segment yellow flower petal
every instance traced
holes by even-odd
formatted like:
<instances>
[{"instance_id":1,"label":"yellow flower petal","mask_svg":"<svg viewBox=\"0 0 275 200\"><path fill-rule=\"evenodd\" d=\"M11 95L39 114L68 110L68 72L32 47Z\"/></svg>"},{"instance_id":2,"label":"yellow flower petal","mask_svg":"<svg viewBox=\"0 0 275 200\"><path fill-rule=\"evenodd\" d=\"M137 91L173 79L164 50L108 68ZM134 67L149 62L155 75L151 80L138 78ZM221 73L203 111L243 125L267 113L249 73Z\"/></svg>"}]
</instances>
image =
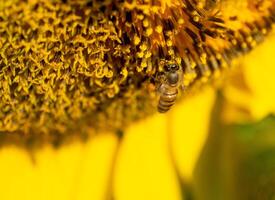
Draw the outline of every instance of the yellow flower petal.
<instances>
[{"instance_id":1,"label":"yellow flower petal","mask_svg":"<svg viewBox=\"0 0 275 200\"><path fill-rule=\"evenodd\" d=\"M110 134L111 135L100 136L85 145L83 151L81 152L82 156L78 170L78 174L75 174L75 179L71 181L75 182L76 194L75 198L83 200L88 199L98 200L107 199L110 195L110 187L111 173L115 157L116 149L118 144L118 140L115 136Z\"/></svg>"},{"instance_id":2,"label":"yellow flower petal","mask_svg":"<svg viewBox=\"0 0 275 200\"><path fill-rule=\"evenodd\" d=\"M66 199L86 199L101 200L106 197L108 190L108 183L110 176L110 169L113 158L113 153L116 148L117 140L113 135L106 135L102 134L85 144L77 143L67 145L58 149L54 149L50 146L37 151L32 160L28 152L18 147L3 147L0 152L0 174L1 180L0 199L10 200L19 199L55 199L59 200Z\"/></svg>"},{"instance_id":3,"label":"yellow flower petal","mask_svg":"<svg viewBox=\"0 0 275 200\"><path fill-rule=\"evenodd\" d=\"M275 61L274 57L275 45L275 34L266 39L266 41L244 58L241 64L243 72L242 72L241 76L233 77L235 83L238 80L242 84L234 84L233 85L231 81L226 87L224 93L228 102L232 105L227 105L227 110L224 116L227 121L241 121L249 119L259 120L272 113L275 113L275 81L274 77L275 71Z\"/></svg>"},{"instance_id":4,"label":"yellow flower petal","mask_svg":"<svg viewBox=\"0 0 275 200\"><path fill-rule=\"evenodd\" d=\"M27 199L28 195L33 189L28 182L30 180L34 180L36 176L32 173L33 171L33 166L30 158L24 150L23 152L20 148L12 147L1 148L0 155L0 175L1 179L0 194L0 199L10 200L17 199Z\"/></svg>"},{"instance_id":5,"label":"yellow flower petal","mask_svg":"<svg viewBox=\"0 0 275 200\"><path fill-rule=\"evenodd\" d=\"M215 99L215 91L211 88L204 88L200 93L191 98L188 98L175 107L171 112L168 117L169 121L169 134L171 135L171 139L173 152L175 156L175 160L179 167L180 174L185 178L185 181L191 181L194 168L201 151L207 138L209 125L210 117L213 106Z\"/></svg>"},{"instance_id":6,"label":"yellow flower petal","mask_svg":"<svg viewBox=\"0 0 275 200\"><path fill-rule=\"evenodd\" d=\"M252 115L256 117L263 117L267 115L272 112L275 113L275 81L274 77L275 71L275 61L274 56L275 46L275 34L274 36L266 40L266 42L256 50L248 57L245 59L244 64L245 70L244 72L246 81L253 95L251 106Z\"/></svg>"},{"instance_id":7,"label":"yellow flower petal","mask_svg":"<svg viewBox=\"0 0 275 200\"><path fill-rule=\"evenodd\" d=\"M114 187L114 195L116 200L150 200L155 199L162 200L177 200L181 199L181 193L176 175L172 164L167 142L167 125L166 116L158 114L132 126L128 129L120 149L120 152L118 156L115 172Z\"/></svg>"}]
</instances>

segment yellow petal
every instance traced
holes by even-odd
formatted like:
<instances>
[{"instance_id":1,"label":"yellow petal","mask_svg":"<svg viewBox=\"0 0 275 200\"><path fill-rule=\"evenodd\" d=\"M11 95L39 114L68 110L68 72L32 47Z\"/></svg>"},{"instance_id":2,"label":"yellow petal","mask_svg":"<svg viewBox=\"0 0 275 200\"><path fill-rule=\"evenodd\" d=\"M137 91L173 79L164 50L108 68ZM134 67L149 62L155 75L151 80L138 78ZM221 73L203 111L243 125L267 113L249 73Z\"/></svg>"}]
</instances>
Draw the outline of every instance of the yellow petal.
<instances>
[{"instance_id":1,"label":"yellow petal","mask_svg":"<svg viewBox=\"0 0 275 200\"><path fill-rule=\"evenodd\" d=\"M115 170L114 187L114 197L118 200L150 200L155 199L162 200L177 200L182 199L178 182L171 160L167 142L167 125L166 116L158 114L132 126L128 129L120 149Z\"/></svg>"},{"instance_id":2,"label":"yellow petal","mask_svg":"<svg viewBox=\"0 0 275 200\"><path fill-rule=\"evenodd\" d=\"M117 139L112 135L103 134L84 144L78 142L56 149L48 146L36 152L32 160L29 153L20 147L3 147L0 152L0 175L1 179L0 188L0 199L10 200L19 199L55 199L59 200L66 199L86 199L101 200L105 198L107 192L111 162L113 161L113 153L117 143Z\"/></svg>"},{"instance_id":3,"label":"yellow petal","mask_svg":"<svg viewBox=\"0 0 275 200\"><path fill-rule=\"evenodd\" d=\"M23 151L19 148L13 147L8 147L4 148L2 147L0 154L0 175L1 179L0 186L0 199L12 200L15 199L27 199L28 195L33 189L28 182L30 180L34 180L34 174L32 174L33 170L33 166L30 158L27 153Z\"/></svg>"},{"instance_id":4,"label":"yellow petal","mask_svg":"<svg viewBox=\"0 0 275 200\"><path fill-rule=\"evenodd\" d=\"M215 99L215 91L211 88L205 88L197 94L191 98L188 98L175 107L171 112L168 117L169 123L169 134L171 137L172 147L175 159L176 162L179 168L180 174L184 177L185 181L191 181L194 168L201 151L207 138L210 119L211 117L211 113Z\"/></svg>"},{"instance_id":5,"label":"yellow petal","mask_svg":"<svg viewBox=\"0 0 275 200\"><path fill-rule=\"evenodd\" d=\"M95 139L85 145L80 157L82 157L77 173L72 181L75 182L74 187L76 190L76 194L75 198L82 200L89 199L98 200L107 199L110 195L110 183L113 164L115 157L116 150L118 143L118 139L112 134L103 136L99 136Z\"/></svg>"},{"instance_id":6,"label":"yellow petal","mask_svg":"<svg viewBox=\"0 0 275 200\"><path fill-rule=\"evenodd\" d=\"M238 81L243 83L239 84L232 84L232 82L228 84L224 91L227 100L230 105L227 105L227 110L224 116L227 121L241 121L249 119L255 120L259 120L272 113L275 113L275 80L274 76L275 72L275 61L274 57L275 45L275 34L266 39L266 41L244 58L241 64L243 70L241 76L236 76L234 82Z\"/></svg>"}]
</instances>

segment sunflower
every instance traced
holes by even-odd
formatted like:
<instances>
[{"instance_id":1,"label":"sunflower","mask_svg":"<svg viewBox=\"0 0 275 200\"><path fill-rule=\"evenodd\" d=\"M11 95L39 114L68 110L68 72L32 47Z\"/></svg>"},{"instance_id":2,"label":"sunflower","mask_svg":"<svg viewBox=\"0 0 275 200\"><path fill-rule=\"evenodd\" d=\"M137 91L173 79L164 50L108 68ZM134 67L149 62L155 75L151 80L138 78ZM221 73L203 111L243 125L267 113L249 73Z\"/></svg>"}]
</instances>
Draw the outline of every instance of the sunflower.
<instances>
[{"instance_id":1,"label":"sunflower","mask_svg":"<svg viewBox=\"0 0 275 200\"><path fill-rule=\"evenodd\" d=\"M166 199L274 199L273 152L275 139L273 134L275 106L273 98L275 93L273 53L275 42L273 27L275 19L274 2L270 0L259 1L211 0L193 1L187 0L164 1L160 0L134 1L42 0L0 0L0 129L2 146L0 151L1 173L0 199ZM177 72L181 80L176 102L165 114L158 113L157 108L163 94L157 89L164 84L170 86L166 79L168 67L173 65L180 66Z\"/></svg>"}]
</instances>

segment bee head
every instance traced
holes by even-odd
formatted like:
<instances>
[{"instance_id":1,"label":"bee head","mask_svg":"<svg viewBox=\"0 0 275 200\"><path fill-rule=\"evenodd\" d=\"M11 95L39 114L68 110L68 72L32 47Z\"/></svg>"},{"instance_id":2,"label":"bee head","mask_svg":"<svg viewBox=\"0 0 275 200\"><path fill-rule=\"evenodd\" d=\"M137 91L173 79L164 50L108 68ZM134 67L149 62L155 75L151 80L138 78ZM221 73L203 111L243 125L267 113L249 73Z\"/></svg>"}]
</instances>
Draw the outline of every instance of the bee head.
<instances>
[{"instance_id":1,"label":"bee head","mask_svg":"<svg viewBox=\"0 0 275 200\"><path fill-rule=\"evenodd\" d=\"M166 64L164 67L165 71L167 72L171 72L179 70L179 65L174 63L170 64Z\"/></svg>"}]
</instances>

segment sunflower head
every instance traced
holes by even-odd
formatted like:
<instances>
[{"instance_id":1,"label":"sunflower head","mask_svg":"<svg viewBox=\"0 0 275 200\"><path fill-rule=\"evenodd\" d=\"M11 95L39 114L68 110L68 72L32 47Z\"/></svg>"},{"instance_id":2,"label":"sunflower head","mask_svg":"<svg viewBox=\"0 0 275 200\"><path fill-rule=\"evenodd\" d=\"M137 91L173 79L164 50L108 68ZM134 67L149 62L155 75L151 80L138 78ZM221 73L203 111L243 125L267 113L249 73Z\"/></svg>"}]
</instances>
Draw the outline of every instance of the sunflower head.
<instances>
[{"instance_id":1,"label":"sunflower head","mask_svg":"<svg viewBox=\"0 0 275 200\"><path fill-rule=\"evenodd\" d=\"M164 1L160 0L136 1L94 1L28 0L24 1L12 0L0 0L0 117L0 131L8 132L44 134L48 136L69 134L71 130L86 131L89 127L113 130L121 129L131 122L155 113L159 96L158 91L159 86L166 80L165 66L174 64L180 67L182 74L181 84L185 89L184 93L188 93L189 89L215 79L237 58L253 49L256 44L260 43L270 30L275 17L272 1L254 1L248 0L239 5L236 1L217 1L207 0L198 2L189 0ZM244 14L240 15L232 9L233 4L244 9Z\"/></svg>"}]
</instances>

